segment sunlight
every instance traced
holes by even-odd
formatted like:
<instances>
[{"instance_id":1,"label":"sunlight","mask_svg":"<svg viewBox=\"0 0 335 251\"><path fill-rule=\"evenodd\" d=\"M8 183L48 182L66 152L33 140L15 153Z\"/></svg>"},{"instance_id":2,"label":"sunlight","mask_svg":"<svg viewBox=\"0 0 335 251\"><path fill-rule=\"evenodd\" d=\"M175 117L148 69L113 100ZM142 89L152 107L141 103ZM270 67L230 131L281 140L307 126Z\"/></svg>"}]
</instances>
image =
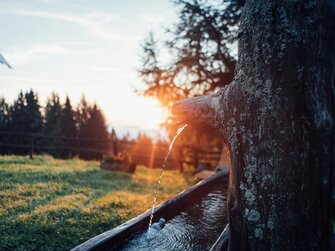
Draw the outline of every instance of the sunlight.
<instances>
[{"instance_id":1,"label":"sunlight","mask_svg":"<svg viewBox=\"0 0 335 251\"><path fill-rule=\"evenodd\" d=\"M165 121L168 117L168 111L162 107L158 101L156 100L143 97L137 102L135 101L133 102L137 104L136 108L139 112L139 116L142 118L141 123L144 129L158 129L159 125Z\"/></svg>"},{"instance_id":2,"label":"sunlight","mask_svg":"<svg viewBox=\"0 0 335 251\"><path fill-rule=\"evenodd\" d=\"M113 104L113 100L108 99L107 97L103 97L104 99L100 101L104 110L108 118L111 118L110 123L113 126L122 127L126 127L130 125L135 128L143 130L159 129L159 125L165 121L168 117L169 111L161 106L159 102L153 99L141 96L138 96L133 93L123 93L122 98L125 100L118 102L121 103L121 107L116 107ZM119 121L115 121L112 119L116 117L117 113ZM120 121L121 124L117 123Z\"/></svg>"}]
</instances>

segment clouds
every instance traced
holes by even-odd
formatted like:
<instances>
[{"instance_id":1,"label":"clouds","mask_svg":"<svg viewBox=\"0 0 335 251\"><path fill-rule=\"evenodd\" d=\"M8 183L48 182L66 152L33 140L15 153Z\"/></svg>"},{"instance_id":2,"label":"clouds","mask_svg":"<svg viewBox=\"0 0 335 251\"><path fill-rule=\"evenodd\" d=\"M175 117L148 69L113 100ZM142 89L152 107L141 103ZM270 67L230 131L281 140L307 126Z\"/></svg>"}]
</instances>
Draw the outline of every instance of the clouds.
<instances>
[{"instance_id":1,"label":"clouds","mask_svg":"<svg viewBox=\"0 0 335 251\"><path fill-rule=\"evenodd\" d=\"M11 51L7 52L7 55L11 62L12 61L14 65L18 65L30 63L35 60L37 59L41 59L49 55L57 55L68 54L67 50L63 47L59 45L37 45L27 49L14 49Z\"/></svg>"},{"instance_id":2,"label":"clouds","mask_svg":"<svg viewBox=\"0 0 335 251\"><path fill-rule=\"evenodd\" d=\"M160 14L145 14L141 17L144 22L147 22L153 24L162 24L165 20L166 18Z\"/></svg>"},{"instance_id":3,"label":"clouds","mask_svg":"<svg viewBox=\"0 0 335 251\"><path fill-rule=\"evenodd\" d=\"M8 81L21 82L30 83L39 83L46 84L53 83L57 83L57 80L53 79L40 78L22 77L9 76L3 77L1 75L0 79Z\"/></svg>"},{"instance_id":4,"label":"clouds","mask_svg":"<svg viewBox=\"0 0 335 251\"><path fill-rule=\"evenodd\" d=\"M109 72L118 73L122 72L122 69L118 67L102 66L93 66L89 68L91 69L89 70L92 70L98 72Z\"/></svg>"},{"instance_id":5,"label":"clouds","mask_svg":"<svg viewBox=\"0 0 335 251\"><path fill-rule=\"evenodd\" d=\"M42 60L48 58L52 56L65 55L87 55L94 54L96 51L88 50L82 50L72 49L63 45L67 43L61 43L45 44L40 44L27 48L14 48L6 52L8 59L15 65L20 65L27 64L33 62L37 60Z\"/></svg>"},{"instance_id":6,"label":"clouds","mask_svg":"<svg viewBox=\"0 0 335 251\"><path fill-rule=\"evenodd\" d=\"M34 0L37 2L45 4L55 4L60 0Z\"/></svg>"},{"instance_id":7,"label":"clouds","mask_svg":"<svg viewBox=\"0 0 335 251\"><path fill-rule=\"evenodd\" d=\"M38 10L12 9L1 9L0 13L10 15L14 15L31 17L49 19L75 24L79 25L88 30L92 34L98 38L108 41L113 41L117 40L126 41L137 41L141 39L140 37L135 35L121 34L112 31L112 21L119 19L119 16L110 13L99 11L95 11L84 14L68 14L64 13Z\"/></svg>"}]
</instances>

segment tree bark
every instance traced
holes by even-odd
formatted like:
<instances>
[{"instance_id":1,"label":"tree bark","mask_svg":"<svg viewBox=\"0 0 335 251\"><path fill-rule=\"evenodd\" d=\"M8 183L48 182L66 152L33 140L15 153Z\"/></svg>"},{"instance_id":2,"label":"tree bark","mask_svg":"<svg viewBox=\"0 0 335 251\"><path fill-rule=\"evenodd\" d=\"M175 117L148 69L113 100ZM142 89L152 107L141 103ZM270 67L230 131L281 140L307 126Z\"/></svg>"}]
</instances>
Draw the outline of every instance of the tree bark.
<instances>
[{"instance_id":1,"label":"tree bark","mask_svg":"<svg viewBox=\"0 0 335 251\"><path fill-rule=\"evenodd\" d=\"M246 2L242 12L239 39L239 58L233 82L214 95L185 100L174 106L174 113L189 117L190 123L202 128L214 127L224 139L230 150L231 163L228 206L230 231L229 250L330 250L331 218L331 194L333 183L333 170L335 166L334 101L335 92L334 21L334 3L330 0L285 1L281 0L251 0Z\"/></svg>"}]
</instances>

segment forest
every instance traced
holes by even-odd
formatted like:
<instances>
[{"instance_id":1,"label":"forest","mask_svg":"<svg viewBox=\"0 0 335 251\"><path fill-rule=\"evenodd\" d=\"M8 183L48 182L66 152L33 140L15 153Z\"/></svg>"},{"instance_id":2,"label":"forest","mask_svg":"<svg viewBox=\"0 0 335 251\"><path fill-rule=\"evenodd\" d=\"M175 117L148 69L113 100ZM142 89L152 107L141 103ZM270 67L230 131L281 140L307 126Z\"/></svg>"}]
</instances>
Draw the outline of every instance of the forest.
<instances>
[{"instance_id":1,"label":"forest","mask_svg":"<svg viewBox=\"0 0 335 251\"><path fill-rule=\"evenodd\" d=\"M12 154L25 155L30 154L32 149L34 154L49 154L55 157L62 158L69 158L77 156L84 159L96 159L101 158L103 151L108 150L110 133L107 127L105 118L103 113L97 104L89 104L84 95L77 106L72 105L69 97L67 96L64 103L62 103L58 94L54 93L48 98L45 107L41 106L37 93L32 90L25 92L20 92L17 98L12 104L8 104L4 98L0 98L0 154L5 155ZM115 134L114 129L110 132Z\"/></svg>"}]
</instances>

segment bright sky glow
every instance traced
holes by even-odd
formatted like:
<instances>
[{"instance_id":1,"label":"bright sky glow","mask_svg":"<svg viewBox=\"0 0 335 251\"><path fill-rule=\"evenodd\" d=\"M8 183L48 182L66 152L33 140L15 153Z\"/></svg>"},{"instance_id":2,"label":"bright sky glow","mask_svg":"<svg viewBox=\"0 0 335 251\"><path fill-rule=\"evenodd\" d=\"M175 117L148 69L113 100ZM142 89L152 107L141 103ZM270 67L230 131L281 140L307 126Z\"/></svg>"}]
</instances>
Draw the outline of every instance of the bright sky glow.
<instances>
[{"instance_id":1,"label":"bright sky glow","mask_svg":"<svg viewBox=\"0 0 335 251\"><path fill-rule=\"evenodd\" d=\"M10 70L1 64L0 71L0 96L5 97L7 101L12 102L20 90L24 91L31 88L37 91L44 106L47 97L54 91L60 94L64 102L65 94L69 95L73 103L79 102L81 95L85 94L89 101L96 101L104 111L110 125L123 130L132 129L154 129L163 120L164 114L157 101L137 96L134 92L134 87L143 86L137 72L140 65L140 44L148 32L152 31L163 36L163 28L173 23L175 15L172 3L168 0L124 0L120 1L102 0L97 1L83 0L13 0L9 1L0 1L0 26L1 34L0 51L14 69Z\"/></svg>"}]
</instances>

